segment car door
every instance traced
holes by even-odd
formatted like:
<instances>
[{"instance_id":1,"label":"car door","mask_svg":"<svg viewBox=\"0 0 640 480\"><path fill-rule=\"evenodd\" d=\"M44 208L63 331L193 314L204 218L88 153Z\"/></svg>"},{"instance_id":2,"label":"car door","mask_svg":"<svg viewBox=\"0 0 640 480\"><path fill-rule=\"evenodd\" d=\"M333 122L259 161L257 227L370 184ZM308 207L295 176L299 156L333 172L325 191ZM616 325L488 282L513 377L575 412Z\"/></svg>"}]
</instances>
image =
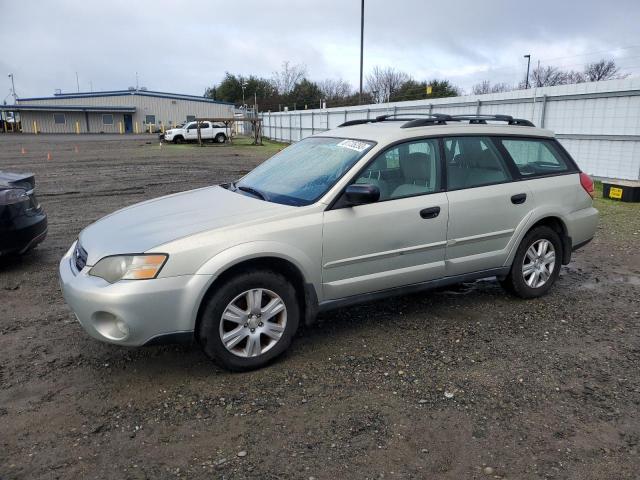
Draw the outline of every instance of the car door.
<instances>
[{"instance_id":1,"label":"car door","mask_svg":"<svg viewBox=\"0 0 640 480\"><path fill-rule=\"evenodd\" d=\"M192 123L187 124L185 128L186 128L185 138L188 140L197 140L197 123L195 122L190 122Z\"/></svg>"},{"instance_id":2,"label":"car door","mask_svg":"<svg viewBox=\"0 0 640 480\"><path fill-rule=\"evenodd\" d=\"M513 181L515 175L511 167L491 138L485 136L445 137L444 143L447 185L447 194L449 205L449 219L446 254L446 275L451 276L497 268L503 266L517 231L526 221L532 207L532 195L527 185L518 181Z\"/></svg>"},{"instance_id":3,"label":"car door","mask_svg":"<svg viewBox=\"0 0 640 480\"><path fill-rule=\"evenodd\" d=\"M213 131L212 124L209 122L202 122L200 123L201 133L201 138L204 140L209 140L213 138Z\"/></svg>"},{"instance_id":4,"label":"car door","mask_svg":"<svg viewBox=\"0 0 640 480\"><path fill-rule=\"evenodd\" d=\"M437 140L421 139L393 146L373 159L354 179L354 183L376 185L380 190L379 202L355 206L344 205L341 200L324 213L323 238L323 266L322 273L323 295L326 300L347 297L432 280L443 276L445 255L448 208L446 193L442 190L440 153Z\"/></svg>"}]
</instances>

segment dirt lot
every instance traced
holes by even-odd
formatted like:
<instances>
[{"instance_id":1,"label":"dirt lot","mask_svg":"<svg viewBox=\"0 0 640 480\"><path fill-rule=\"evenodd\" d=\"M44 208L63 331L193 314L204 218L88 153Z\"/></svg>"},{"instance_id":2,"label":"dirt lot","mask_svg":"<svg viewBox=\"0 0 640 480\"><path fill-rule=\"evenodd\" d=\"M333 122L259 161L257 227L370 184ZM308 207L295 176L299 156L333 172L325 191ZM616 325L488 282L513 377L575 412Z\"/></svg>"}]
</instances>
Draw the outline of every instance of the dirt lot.
<instances>
[{"instance_id":1,"label":"dirt lot","mask_svg":"<svg viewBox=\"0 0 640 480\"><path fill-rule=\"evenodd\" d=\"M595 240L576 255L549 296L529 302L508 297L494 281L484 281L438 292L409 296L323 315L317 324L300 332L289 353L269 368L245 374L231 374L215 366L195 347L168 346L127 349L96 342L85 334L64 303L57 282L57 262L83 227L115 209L153 197L237 178L279 147L160 146L149 137L69 136L0 136L0 169L36 172L39 197L50 217L49 237L36 251L21 260L0 260L0 479L130 478L135 479L184 478L424 478L428 479L505 478L637 479L640 471L640 207L598 200L603 219Z\"/></svg>"}]
</instances>

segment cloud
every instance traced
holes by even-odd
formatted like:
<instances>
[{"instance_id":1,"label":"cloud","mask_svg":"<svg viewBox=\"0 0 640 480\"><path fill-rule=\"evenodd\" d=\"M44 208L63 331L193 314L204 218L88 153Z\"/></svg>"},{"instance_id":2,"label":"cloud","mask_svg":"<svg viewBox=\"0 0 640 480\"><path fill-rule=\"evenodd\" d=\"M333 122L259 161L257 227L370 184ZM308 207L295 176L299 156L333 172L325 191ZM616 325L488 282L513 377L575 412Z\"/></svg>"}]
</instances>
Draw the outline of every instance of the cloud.
<instances>
[{"instance_id":1,"label":"cloud","mask_svg":"<svg viewBox=\"0 0 640 480\"><path fill-rule=\"evenodd\" d=\"M186 2L150 1L127 1L91 2L72 0L50 2L2 0L0 23L4 47L0 64L6 83L2 93L10 89L6 73L15 73L17 93L23 97L52 94L56 88L75 92L77 71L81 90L103 90L124 88L134 85L137 71L142 85L152 89L197 94L223 77L225 71L268 76L285 60L306 64L311 79L342 78L357 86L359 74L360 1L326 0L319 2L300 2L279 0L233 2L192 0ZM446 2L365 0L365 72L375 65L398 67L418 80L444 76L466 89L481 79L517 84L523 77L526 66L523 55L530 52L534 65L537 60L579 70L584 63L603 57L616 57L628 74L640 70L640 33L635 20L640 17L640 2L619 0L613 8L610 3L591 0L568 2L541 0L530 4L505 0L450 0Z\"/></svg>"}]
</instances>

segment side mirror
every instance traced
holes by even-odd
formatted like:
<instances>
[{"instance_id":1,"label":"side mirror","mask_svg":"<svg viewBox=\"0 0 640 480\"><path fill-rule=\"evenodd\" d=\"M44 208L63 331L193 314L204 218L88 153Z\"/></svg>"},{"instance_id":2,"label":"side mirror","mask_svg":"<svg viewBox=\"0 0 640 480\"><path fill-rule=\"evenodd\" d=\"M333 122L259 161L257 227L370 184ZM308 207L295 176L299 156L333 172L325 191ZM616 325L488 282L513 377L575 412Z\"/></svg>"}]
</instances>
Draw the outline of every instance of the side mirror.
<instances>
[{"instance_id":1,"label":"side mirror","mask_svg":"<svg viewBox=\"0 0 640 480\"><path fill-rule=\"evenodd\" d=\"M348 203L353 206L356 205L360 205L378 202L380 196L380 191L378 187L374 185L364 184L350 184L345 191L345 198Z\"/></svg>"}]
</instances>

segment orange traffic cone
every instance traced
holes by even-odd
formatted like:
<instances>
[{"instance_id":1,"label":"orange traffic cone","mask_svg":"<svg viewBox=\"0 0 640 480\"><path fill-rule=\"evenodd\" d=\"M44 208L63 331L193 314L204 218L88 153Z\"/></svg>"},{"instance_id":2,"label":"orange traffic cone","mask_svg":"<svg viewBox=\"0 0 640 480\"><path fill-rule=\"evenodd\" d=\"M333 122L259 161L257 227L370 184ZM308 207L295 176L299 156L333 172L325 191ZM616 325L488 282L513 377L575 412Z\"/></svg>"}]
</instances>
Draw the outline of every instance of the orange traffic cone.
<instances>
[{"instance_id":1,"label":"orange traffic cone","mask_svg":"<svg viewBox=\"0 0 640 480\"><path fill-rule=\"evenodd\" d=\"M51 160L52 158L51 153L49 152L47 152L47 160Z\"/></svg>"}]
</instances>

